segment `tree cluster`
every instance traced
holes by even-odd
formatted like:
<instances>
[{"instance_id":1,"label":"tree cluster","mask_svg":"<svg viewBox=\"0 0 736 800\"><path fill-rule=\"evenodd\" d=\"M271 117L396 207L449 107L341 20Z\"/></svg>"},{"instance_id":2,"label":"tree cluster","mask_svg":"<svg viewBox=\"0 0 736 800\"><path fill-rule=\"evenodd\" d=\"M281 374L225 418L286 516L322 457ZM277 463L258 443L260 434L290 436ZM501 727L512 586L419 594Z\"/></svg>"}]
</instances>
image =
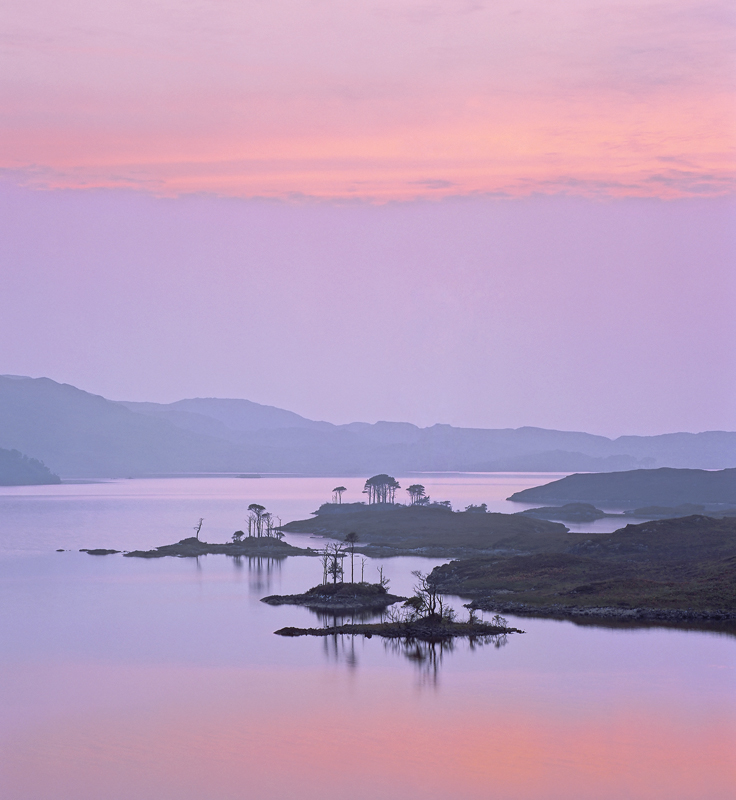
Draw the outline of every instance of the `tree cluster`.
<instances>
[{"instance_id":1,"label":"tree cluster","mask_svg":"<svg viewBox=\"0 0 736 800\"><path fill-rule=\"evenodd\" d=\"M247 536L257 538L268 537L280 539L283 538L283 533L279 530L281 526L281 519L267 511L265 507L259 504L254 503L248 506L248 517L246 518L247 528ZM233 535L233 540L237 542L241 540L246 535L244 531L236 531Z\"/></svg>"},{"instance_id":2,"label":"tree cluster","mask_svg":"<svg viewBox=\"0 0 736 800\"><path fill-rule=\"evenodd\" d=\"M388 503L393 504L395 501L395 494L396 490L401 488L397 480L393 477L386 474L379 474L368 479L365 483L363 493L368 494L368 504Z\"/></svg>"},{"instance_id":3,"label":"tree cluster","mask_svg":"<svg viewBox=\"0 0 736 800\"><path fill-rule=\"evenodd\" d=\"M414 484L409 486L406 490L410 497L410 503L412 506L419 505L428 505L430 502L430 497L425 492L425 486L418 484Z\"/></svg>"}]
</instances>

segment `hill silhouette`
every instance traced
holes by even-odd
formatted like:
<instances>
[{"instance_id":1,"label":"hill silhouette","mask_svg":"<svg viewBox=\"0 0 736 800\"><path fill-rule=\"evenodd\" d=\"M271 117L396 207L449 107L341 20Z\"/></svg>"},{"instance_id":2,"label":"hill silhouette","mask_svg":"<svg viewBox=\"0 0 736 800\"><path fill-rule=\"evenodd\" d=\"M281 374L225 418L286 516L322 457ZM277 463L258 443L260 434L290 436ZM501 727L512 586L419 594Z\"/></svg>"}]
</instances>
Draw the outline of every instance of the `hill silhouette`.
<instances>
[{"instance_id":1,"label":"hill silhouette","mask_svg":"<svg viewBox=\"0 0 736 800\"><path fill-rule=\"evenodd\" d=\"M394 474L429 471L608 471L662 466L718 469L736 466L736 432L679 433L653 437L622 437L614 440L581 432L556 431L530 427L515 429L467 429L438 424L425 429L403 422L354 423L339 425L306 419L293 412L240 399L194 398L167 404L113 401L46 378L0 376L0 447L18 450L44 462L60 476L85 478L202 473L294 473L312 475L362 475L388 471Z\"/></svg>"},{"instance_id":2,"label":"hill silhouette","mask_svg":"<svg viewBox=\"0 0 736 800\"><path fill-rule=\"evenodd\" d=\"M28 457L16 450L0 449L0 486L43 485L57 484L61 482L59 477L51 472L42 462Z\"/></svg>"}]
</instances>

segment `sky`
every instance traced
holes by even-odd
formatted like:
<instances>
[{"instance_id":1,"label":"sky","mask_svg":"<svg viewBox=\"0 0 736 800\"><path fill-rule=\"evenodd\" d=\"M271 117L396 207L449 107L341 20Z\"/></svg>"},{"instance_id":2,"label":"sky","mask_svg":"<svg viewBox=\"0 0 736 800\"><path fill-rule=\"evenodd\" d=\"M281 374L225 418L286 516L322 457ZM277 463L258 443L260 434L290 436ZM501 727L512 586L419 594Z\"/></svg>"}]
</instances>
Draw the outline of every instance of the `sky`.
<instances>
[{"instance_id":1,"label":"sky","mask_svg":"<svg viewBox=\"0 0 736 800\"><path fill-rule=\"evenodd\" d=\"M734 165L736 9L728 2L630 0L493 2L469 0L318 0L4 1L0 11L0 373L46 376L113 398L167 402L190 396L244 397L335 422L391 420L489 427L535 425L610 434L736 429L736 297Z\"/></svg>"}]
</instances>

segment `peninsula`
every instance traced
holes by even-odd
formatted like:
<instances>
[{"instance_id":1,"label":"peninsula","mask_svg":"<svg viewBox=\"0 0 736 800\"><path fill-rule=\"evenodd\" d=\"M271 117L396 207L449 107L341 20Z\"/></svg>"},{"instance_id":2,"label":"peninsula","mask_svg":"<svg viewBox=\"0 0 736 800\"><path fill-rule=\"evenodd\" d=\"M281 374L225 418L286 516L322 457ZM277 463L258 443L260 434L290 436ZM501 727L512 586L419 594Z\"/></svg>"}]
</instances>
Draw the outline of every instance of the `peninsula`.
<instances>
[{"instance_id":1,"label":"peninsula","mask_svg":"<svg viewBox=\"0 0 736 800\"><path fill-rule=\"evenodd\" d=\"M610 534L580 535L579 541L564 551L462 559L435 568L428 578L437 591L472 598L472 607L503 613L561 616L592 616L618 619L705 620L736 620L736 518L716 519L700 515L661 520L626 526Z\"/></svg>"}]
</instances>

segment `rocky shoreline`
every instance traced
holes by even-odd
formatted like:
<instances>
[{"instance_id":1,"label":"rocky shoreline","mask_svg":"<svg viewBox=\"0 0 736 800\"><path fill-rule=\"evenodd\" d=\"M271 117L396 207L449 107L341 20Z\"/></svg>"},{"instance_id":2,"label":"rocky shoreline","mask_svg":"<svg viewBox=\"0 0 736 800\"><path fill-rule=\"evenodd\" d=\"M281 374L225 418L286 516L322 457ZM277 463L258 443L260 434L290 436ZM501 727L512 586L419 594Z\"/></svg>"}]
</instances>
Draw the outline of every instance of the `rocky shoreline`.
<instances>
[{"instance_id":1,"label":"rocky shoreline","mask_svg":"<svg viewBox=\"0 0 736 800\"><path fill-rule=\"evenodd\" d=\"M469 603L468 607L474 609L519 615L563 618L586 617L622 621L659 621L682 622L688 621L699 622L719 622L736 620L736 611L724 609L706 610L654 608L643 607L635 608L625 608L608 606L596 607L585 607L556 604L537 606L519 602L499 602L489 598L479 598Z\"/></svg>"}]
</instances>

